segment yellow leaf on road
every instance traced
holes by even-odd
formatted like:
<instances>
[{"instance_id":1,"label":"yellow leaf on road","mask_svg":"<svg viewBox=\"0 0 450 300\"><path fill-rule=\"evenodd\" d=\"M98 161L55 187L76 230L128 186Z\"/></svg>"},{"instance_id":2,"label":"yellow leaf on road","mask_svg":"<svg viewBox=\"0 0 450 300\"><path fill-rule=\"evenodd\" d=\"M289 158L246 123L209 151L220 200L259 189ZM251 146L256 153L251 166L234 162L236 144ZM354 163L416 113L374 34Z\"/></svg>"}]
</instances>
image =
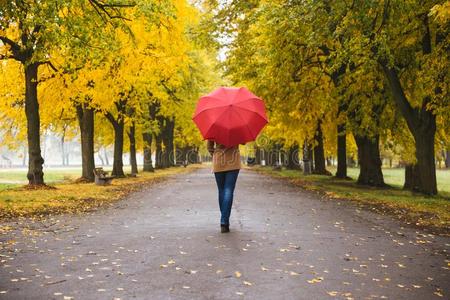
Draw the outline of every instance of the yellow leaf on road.
<instances>
[{"instance_id":1,"label":"yellow leaf on road","mask_svg":"<svg viewBox=\"0 0 450 300\"><path fill-rule=\"evenodd\" d=\"M323 279L323 277L316 277L318 278L314 278L311 280L307 280L308 283L312 284L316 283L320 283Z\"/></svg>"}]
</instances>

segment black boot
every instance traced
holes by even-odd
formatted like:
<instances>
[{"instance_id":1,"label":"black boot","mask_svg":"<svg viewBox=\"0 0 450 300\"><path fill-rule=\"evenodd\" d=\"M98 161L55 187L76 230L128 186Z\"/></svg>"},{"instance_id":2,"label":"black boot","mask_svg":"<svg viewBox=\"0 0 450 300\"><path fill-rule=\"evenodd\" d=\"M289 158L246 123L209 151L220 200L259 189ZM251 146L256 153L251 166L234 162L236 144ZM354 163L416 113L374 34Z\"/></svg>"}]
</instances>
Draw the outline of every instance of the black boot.
<instances>
[{"instance_id":1,"label":"black boot","mask_svg":"<svg viewBox=\"0 0 450 300\"><path fill-rule=\"evenodd\" d=\"M230 232L229 227L229 225L220 224L222 225L220 225L221 227L221 233L225 233Z\"/></svg>"}]
</instances>

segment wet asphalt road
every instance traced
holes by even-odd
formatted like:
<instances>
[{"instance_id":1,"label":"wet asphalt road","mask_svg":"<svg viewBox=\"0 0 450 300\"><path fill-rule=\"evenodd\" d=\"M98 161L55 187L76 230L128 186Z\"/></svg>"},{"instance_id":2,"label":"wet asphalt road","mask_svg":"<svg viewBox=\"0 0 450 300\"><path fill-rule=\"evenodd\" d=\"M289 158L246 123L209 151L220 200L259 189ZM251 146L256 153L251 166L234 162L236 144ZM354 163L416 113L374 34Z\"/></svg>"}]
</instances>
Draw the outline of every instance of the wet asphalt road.
<instances>
[{"instance_id":1,"label":"wet asphalt road","mask_svg":"<svg viewBox=\"0 0 450 300\"><path fill-rule=\"evenodd\" d=\"M14 223L2 224L16 227L13 231L1 230L0 299L415 299L450 299L449 238L432 235L401 224L391 218L360 209L352 204L331 200L326 200L283 181L243 169L239 175L231 219L231 232L225 235L219 232L219 213L214 178L209 169L201 169L189 174L178 175L133 195L109 208L78 216L59 216L42 222Z\"/></svg>"}]
</instances>

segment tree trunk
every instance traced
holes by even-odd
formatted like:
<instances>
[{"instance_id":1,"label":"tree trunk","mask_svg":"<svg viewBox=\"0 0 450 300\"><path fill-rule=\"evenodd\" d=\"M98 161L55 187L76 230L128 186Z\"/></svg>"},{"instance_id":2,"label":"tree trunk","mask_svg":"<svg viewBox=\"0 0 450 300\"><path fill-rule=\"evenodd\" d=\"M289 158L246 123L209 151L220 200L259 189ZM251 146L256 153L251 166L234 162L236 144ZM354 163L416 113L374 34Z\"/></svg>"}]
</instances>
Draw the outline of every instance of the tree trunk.
<instances>
[{"instance_id":1,"label":"tree trunk","mask_svg":"<svg viewBox=\"0 0 450 300\"><path fill-rule=\"evenodd\" d=\"M417 172L419 176L419 187L414 190L416 191L428 194L433 195L437 194L437 185L436 172L434 144L434 140L436 128L435 118L434 121L429 127L428 125L426 129L422 128L420 129L414 134L416 147Z\"/></svg>"},{"instance_id":2,"label":"tree trunk","mask_svg":"<svg viewBox=\"0 0 450 300\"><path fill-rule=\"evenodd\" d=\"M261 150L255 143L254 147L255 155L255 164L257 165L261 165Z\"/></svg>"},{"instance_id":3,"label":"tree trunk","mask_svg":"<svg viewBox=\"0 0 450 300\"><path fill-rule=\"evenodd\" d=\"M60 139L61 148L61 152L62 164L64 167L66 164L66 158L64 144L64 135L62 135Z\"/></svg>"},{"instance_id":4,"label":"tree trunk","mask_svg":"<svg viewBox=\"0 0 450 300\"><path fill-rule=\"evenodd\" d=\"M325 161L324 149L323 140L323 135L321 127L321 121L318 121L317 129L314 137L316 144L313 150L314 152L314 174L329 175L330 175L330 172L326 170Z\"/></svg>"},{"instance_id":5,"label":"tree trunk","mask_svg":"<svg viewBox=\"0 0 450 300\"><path fill-rule=\"evenodd\" d=\"M174 147L173 143L174 135L175 122L174 119L166 117L164 121L163 139L162 139L164 146L164 166L166 167L170 167L175 165L174 158L175 153L174 152Z\"/></svg>"},{"instance_id":6,"label":"tree trunk","mask_svg":"<svg viewBox=\"0 0 450 300\"><path fill-rule=\"evenodd\" d=\"M39 105L37 95L38 73L38 63L31 63L25 66L25 83L26 87L25 94L25 110L27 121L27 136L29 157L27 178L30 185L44 185L44 177L43 168L44 160L41 155L40 138L40 126Z\"/></svg>"},{"instance_id":7,"label":"tree trunk","mask_svg":"<svg viewBox=\"0 0 450 300\"><path fill-rule=\"evenodd\" d=\"M416 191L426 194L433 195L437 194L436 168L435 164L434 141L436 129L436 117L431 110L429 110L428 105L431 101L431 97L424 97L421 107L412 107L405 94L396 70L382 63L384 73L389 82L391 88L394 101L405 119L409 129L413 136L415 141L415 149L417 172L419 175L419 181Z\"/></svg>"},{"instance_id":8,"label":"tree trunk","mask_svg":"<svg viewBox=\"0 0 450 300\"><path fill-rule=\"evenodd\" d=\"M446 151L445 166L446 168L450 168L450 150L448 150Z\"/></svg>"},{"instance_id":9,"label":"tree trunk","mask_svg":"<svg viewBox=\"0 0 450 300\"><path fill-rule=\"evenodd\" d=\"M143 133L143 144L144 162L143 171L150 172L154 172L153 164L152 159L152 150L151 152L152 138L153 138L151 133L145 132L147 133Z\"/></svg>"},{"instance_id":10,"label":"tree trunk","mask_svg":"<svg viewBox=\"0 0 450 300\"><path fill-rule=\"evenodd\" d=\"M308 175L312 173L312 169L311 152L310 146L306 140L305 140L303 148L303 173L306 175Z\"/></svg>"},{"instance_id":11,"label":"tree trunk","mask_svg":"<svg viewBox=\"0 0 450 300\"><path fill-rule=\"evenodd\" d=\"M160 169L164 167L163 164L163 159L162 140L161 133L158 133L155 138L156 147L155 152L155 169Z\"/></svg>"},{"instance_id":12,"label":"tree trunk","mask_svg":"<svg viewBox=\"0 0 450 300\"><path fill-rule=\"evenodd\" d=\"M347 167L346 146L346 128L345 124L340 124L338 125L337 126L337 134L338 132L337 141L337 171L335 176L340 179L344 179L348 178L347 173Z\"/></svg>"},{"instance_id":13,"label":"tree trunk","mask_svg":"<svg viewBox=\"0 0 450 300\"><path fill-rule=\"evenodd\" d=\"M79 125L80 129L81 141L82 169L82 178L90 182L94 182L94 176L93 172L95 167L94 152L94 110L85 106L87 105L81 104L76 104L76 108Z\"/></svg>"},{"instance_id":14,"label":"tree trunk","mask_svg":"<svg viewBox=\"0 0 450 300\"><path fill-rule=\"evenodd\" d=\"M274 144L270 149L268 157L268 165L273 166L277 166L278 162L278 145L276 144Z\"/></svg>"},{"instance_id":15,"label":"tree trunk","mask_svg":"<svg viewBox=\"0 0 450 300\"><path fill-rule=\"evenodd\" d=\"M381 187L385 186L385 185L381 168L382 164L380 157L379 146L379 135L376 135L373 139L366 136L355 135L355 139L358 149L358 162L360 169L360 173L357 182L358 184L365 185Z\"/></svg>"},{"instance_id":16,"label":"tree trunk","mask_svg":"<svg viewBox=\"0 0 450 300\"><path fill-rule=\"evenodd\" d=\"M136 156L136 149L135 130L135 122L133 121L129 131L128 134L130 145L130 160L131 170L131 174L137 174L138 172Z\"/></svg>"},{"instance_id":17,"label":"tree trunk","mask_svg":"<svg viewBox=\"0 0 450 300\"><path fill-rule=\"evenodd\" d=\"M298 170L300 169L299 156L299 146L297 143L293 143L295 144L291 145L288 151L287 164L287 169Z\"/></svg>"},{"instance_id":18,"label":"tree trunk","mask_svg":"<svg viewBox=\"0 0 450 300\"><path fill-rule=\"evenodd\" d=\"M403 189L412 190L417 190L419 185L420 180L417 166L414 164L409 164L405 166L405 182L403 188Z\"/></svg>"},{"instance_id":19,"label":"tree trunk","mask_svg":"<svg viewBox=\"0 0 450 300\"><path fill-rule=\"evenodd\" d=\"M117 177L124 177L125 175L123 169L123 153L124 139L123 141L124 135L124 124L123 120L120 120L117 124L113 126L114 128L114 153L113 166L112 175L116 176Z\"/></svg>"}]
</instances>

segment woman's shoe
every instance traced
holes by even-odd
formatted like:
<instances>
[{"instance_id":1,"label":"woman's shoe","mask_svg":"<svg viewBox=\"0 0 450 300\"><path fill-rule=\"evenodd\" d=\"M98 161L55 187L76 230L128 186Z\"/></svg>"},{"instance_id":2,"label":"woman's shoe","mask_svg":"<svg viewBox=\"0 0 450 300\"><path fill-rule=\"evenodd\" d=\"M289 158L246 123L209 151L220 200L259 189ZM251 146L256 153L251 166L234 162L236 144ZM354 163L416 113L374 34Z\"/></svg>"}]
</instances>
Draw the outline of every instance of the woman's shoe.
<instances>
[{"instance_id":1,"label":"woman's shoe","mask_svg":"<svg viewBox=\"0 0 450 300\"><path fill-rule=\"evenodd\" d=\"M229 225L227 225L221 224L221 233L225 233L230 232L229 227Z\"/></svg>"}]
</instances>

